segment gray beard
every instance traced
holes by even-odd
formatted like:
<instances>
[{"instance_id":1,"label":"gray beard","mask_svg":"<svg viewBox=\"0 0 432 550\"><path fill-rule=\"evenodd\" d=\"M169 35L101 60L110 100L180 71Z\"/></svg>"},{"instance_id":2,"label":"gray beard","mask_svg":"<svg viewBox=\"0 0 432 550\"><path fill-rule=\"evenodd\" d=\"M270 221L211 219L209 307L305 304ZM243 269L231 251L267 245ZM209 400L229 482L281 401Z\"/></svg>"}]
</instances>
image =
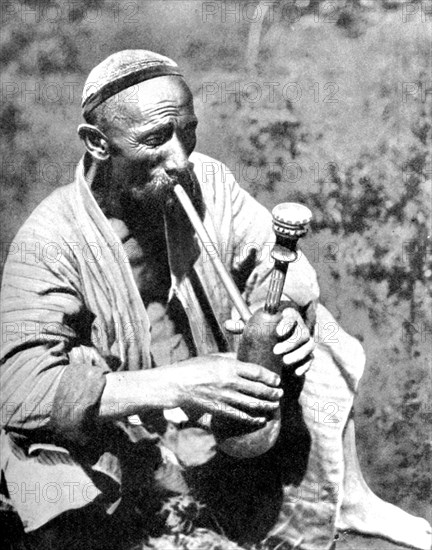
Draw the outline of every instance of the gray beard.
<instances>
[{"instance_id":1,"label":"gray beard","mask_svg":"<svg viewBox=\"0 0 432 550\"><path fill-rule=\"evenodd\" d=\"M192 170L186 170L171 176L162 171L154 176L143 185L142 181L144 177L140 175L140 179L133 180L126 185L121 183L112 181L110 166L106 165L101 173L97 174L91 188L96 200L104 213L109 218L120 218L129 226L138 224L140 226L144 223L154 229L162 230L164 214L167 210L173 212L179 205L173 191L175 185L180 184L188 194L198 212L202 217L204 209L200 187L197 179Z\"/></svg>"},{"instance_id":2,"label":"gray beard","mask_svg":"<svg viewBox=\"0 0 432 550\"><path fill-rule=\"evenodd\" d=\"M123 205L126 201L134 212L144 217L150 225L158 225L163 219L165 213L168 212L172 215L184 215L183 210L174 194L173 190L175 185L180 184L191 199L200 216L203 212L203 204L199 184L195 175L192 171L184 171L184 172L169 176L164 171L156 175L149 182L144 185L131 186L126 192L122 194L122 199Z\"/></svg>"},{"instance_id":3,"label":"gray beard","mask_svg":"<svg viewBox=\"0 0 432 550\"><path fill-rule=\"evenodd\" d=\"M174 199L172 191L174 186L177 182L165 174L165 172L157 175L144 185L140 184L134 185L122 193L122 201L126 200L135 205L142 213L152 217L155 215L160 216L164 211L167 206L171 204Z\"/></svg>"}]
</instances>

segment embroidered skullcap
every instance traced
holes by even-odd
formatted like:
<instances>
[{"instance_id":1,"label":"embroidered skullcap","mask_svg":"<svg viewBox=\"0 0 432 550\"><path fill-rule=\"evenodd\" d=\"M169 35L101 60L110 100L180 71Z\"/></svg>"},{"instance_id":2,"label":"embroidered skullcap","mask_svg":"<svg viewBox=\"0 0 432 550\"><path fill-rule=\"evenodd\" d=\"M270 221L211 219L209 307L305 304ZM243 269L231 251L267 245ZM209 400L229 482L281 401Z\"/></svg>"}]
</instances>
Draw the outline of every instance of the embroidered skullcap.
<instances>
[{"instance_id":1,"label":"embroidered skullcap","mask_svg":"<svg viewBox=\"0 0 432 550\"><path fill-rule=\"evenodd\" d=\"M161 76L173 75L182 76L176 63L165 56L146 50L124 50L113 54L92 69L85 83L82 96L82 113L84 118L98 106L114 95L140 82Z\"/></svg>"}]
</instances>

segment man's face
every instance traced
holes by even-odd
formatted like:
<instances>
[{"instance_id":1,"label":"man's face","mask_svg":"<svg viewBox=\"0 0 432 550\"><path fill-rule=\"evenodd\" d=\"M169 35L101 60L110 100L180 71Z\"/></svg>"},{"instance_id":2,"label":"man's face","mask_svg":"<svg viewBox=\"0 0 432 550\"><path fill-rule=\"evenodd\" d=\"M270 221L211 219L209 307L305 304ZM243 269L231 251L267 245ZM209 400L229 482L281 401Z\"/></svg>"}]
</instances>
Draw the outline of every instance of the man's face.
<instances>
[{"instance_id":1,"label":"man's face","mask_svg":"<svg viewBox=\"0 0 432 550\"><path fill-rule=\"evenodd\" d=\"M197 119L194 112L192 94L182 78L173 76L165 76L142 82L129 93L123 95L125 103L118 116L112 116L110 128L105 132L109 140L111 156L111 171L113 179L121 188L123 196L150 211L154 209L160 210L166 203L173 182L180 182L189 192L193 188L195 176L192 171L192 165L188 160L195 147Z\"/></svg>"}]
</instances>

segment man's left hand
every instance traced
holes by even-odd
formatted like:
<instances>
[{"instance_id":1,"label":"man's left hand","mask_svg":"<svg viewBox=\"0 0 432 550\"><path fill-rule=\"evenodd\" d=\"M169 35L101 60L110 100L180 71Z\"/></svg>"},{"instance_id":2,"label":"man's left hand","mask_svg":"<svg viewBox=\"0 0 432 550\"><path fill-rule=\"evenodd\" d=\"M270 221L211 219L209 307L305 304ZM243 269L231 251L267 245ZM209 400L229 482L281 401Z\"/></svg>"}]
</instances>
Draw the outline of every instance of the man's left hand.
<instances>
[{"instance_id":1,"label":"man's left hand","mask_svg":"<svg viewBox=\"0 0 432 550\"><path fill-rule=\"evenodd\" d=\"M301 363L294 371L297 376L302 376L309 370L313 357L312 353L315 347L315 343L303 319L298 311L291 307L287 307L282 312L282 317L276 329L277 335L284 340L275 345L273 349L274 354L283 356L282 361L288 366L294 365ZM245 324L240 318L237 310L233 308L231 314L231 318L225 322L225 328L230 332L236 334L242 334ZM252 313L264 305L263 304L254 304L251 308Z\"/></svg>"}]
</instances>

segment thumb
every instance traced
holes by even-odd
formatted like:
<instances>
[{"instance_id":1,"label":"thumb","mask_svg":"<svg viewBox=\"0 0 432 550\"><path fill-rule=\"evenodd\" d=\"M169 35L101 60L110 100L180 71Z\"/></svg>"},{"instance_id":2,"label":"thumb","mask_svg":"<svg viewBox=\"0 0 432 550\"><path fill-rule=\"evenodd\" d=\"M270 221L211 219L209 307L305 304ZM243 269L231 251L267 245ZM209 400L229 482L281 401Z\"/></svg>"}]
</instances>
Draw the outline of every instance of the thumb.
<instances>
[{"instance_id":1,"label":"thumb","mask_svg":"<svg viewBox=\"0 0 432 550\"><path fill-rule=\"evenodd\" d=\"M241 320L240 315L234 306L231 310L231 319L225 321L224 325L226 330L234 334L241 334L244 329L244 322Z\"/></svg>"},{"instance_id":2,"label":"thumb","mask_svg":"<svg viewBox=\"0 0 432 550\"><path fill-rule=\"evenodd\" d=\"M226 330L234 334L240 334L243 332L245 324L244 323L241 319L230 319L226 321L225 321L224 325Z\"/></svg>"}]
</instances>

